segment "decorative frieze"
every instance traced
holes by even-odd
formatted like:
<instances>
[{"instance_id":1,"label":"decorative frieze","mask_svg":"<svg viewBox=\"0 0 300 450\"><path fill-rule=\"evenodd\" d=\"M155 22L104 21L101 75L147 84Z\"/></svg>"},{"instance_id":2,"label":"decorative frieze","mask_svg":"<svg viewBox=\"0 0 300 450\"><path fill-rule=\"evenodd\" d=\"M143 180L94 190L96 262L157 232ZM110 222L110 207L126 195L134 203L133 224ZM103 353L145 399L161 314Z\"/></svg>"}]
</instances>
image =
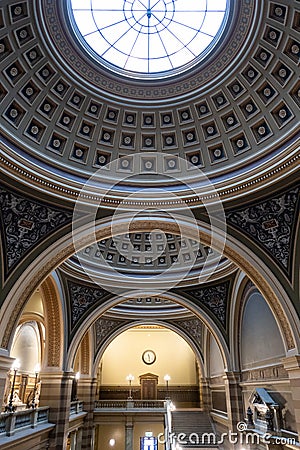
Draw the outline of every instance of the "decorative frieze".
<instances>
[{"instance_id":1,"label":"decorative frieze","mask_svg":"<svg viewBox=\"0 0 300 450\"><path fill-rule=\"evenodd\" d=\"M64 211L37 200L16 193L0 186L0 208L1 230L2 238L5 248L5 275L7 276L27 254L45 239L65 225L71 222L72 216L70 212Z\"/></svg>"},{"instance_id":2,"label":"decorative frieze","mask_svg":"<svg viewBox=\"0 0 300 450\"><path fill-rule=\"evenodd\" d=\"M262 249L287 273L289 273L290 268L293 257L293 251L294 235L297 224L299 205L299 186L275 196L267 199L261 202L257 202L247 207L231 211L226 214L228 223L247 235Z\"/></svg>"}]
</instances>

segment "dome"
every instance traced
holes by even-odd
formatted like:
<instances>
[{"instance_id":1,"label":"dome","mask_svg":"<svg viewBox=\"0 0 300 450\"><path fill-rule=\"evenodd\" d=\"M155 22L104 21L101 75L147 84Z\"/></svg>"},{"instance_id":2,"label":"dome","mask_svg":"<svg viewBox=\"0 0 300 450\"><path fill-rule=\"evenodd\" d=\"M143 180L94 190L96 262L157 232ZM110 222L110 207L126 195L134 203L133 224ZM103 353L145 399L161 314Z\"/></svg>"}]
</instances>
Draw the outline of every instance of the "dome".
<instances>
[{"instance_id":1,"label":"dome","mask_svg":"<svg viewBox=\"0 0 300 450\"><path fill-rule=\"evenodd\" d=\"M230 3L230 12L220 41L204 59L187 70L170 77L152 80L131 78L115 72L100 64L80 45L68 20L68 9L63 2L36 0L26 6L10 5L10 19L16 28L14 41L5 32L1 41L1 56L0 67L4 76L0 93L4 140L3 147L9 161L17 152L19 165L13 164L8 170L21 171L25 183L34 183L39 189L46 189L52 194L74 200L86 182L97 173L97 185L104 192L103 205L117 206L133 188L147 189L152 184L172 190L195 205L199 205L199 193L191 191L204 184L206 192L212 195L210 179L223 201L230 195L234 184L235 196L247 192L248 180L253 185L272 179L273 167L280 169L281 163L294 152L298 127L297 111L299 107L298 48L296 38L297 25L293 18L293 6L269 4L264 6L264 2L244 0ZM37 16L37 22L30 20L33 14ZM291 21L290 28L285 26L287 20ZM283 88L288 94L281 96Z\"/></svg>"},{"instance_id":2,"label":"dome","mask_svg":"<svg viewBox=\"0 0 300 450\"><path fill-rule=\"evenodd\" d=\"M132 78L159 79L180 73L195 65L207 55L214 48L224 32L230 9L226 0L219 0L215 2L178 0L174 2L152 0L148 3L135 0L115 1L112 8L104 1L97 2L70 0L68 4L69 18L78 41L96 61L115 72Z\"/></svg>"}]
</instances>

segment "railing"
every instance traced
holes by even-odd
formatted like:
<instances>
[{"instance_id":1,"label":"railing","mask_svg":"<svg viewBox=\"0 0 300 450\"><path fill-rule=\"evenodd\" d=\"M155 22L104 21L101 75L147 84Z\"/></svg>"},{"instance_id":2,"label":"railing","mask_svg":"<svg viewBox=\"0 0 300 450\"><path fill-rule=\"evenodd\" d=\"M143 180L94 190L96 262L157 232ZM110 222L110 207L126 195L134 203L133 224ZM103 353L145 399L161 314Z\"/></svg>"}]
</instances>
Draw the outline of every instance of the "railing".
<instances>
[{"instance_id":1,"label":"railing","mask_svg":"<svg viewBox=\"0 0 300 450\"><path fill-rule=\"evenodd\" d=\"M95 400L95 410L111 409L112 410L120 409L125 410L134 408L135 409L139 409L143 410L148 409L153 409L158 410L156 409L166 410L166 401L158 400L132 400Z\"/></svg>"},{"instance_id":2,"label":"railing","mask_svg":"<svg viewBox=\"0 0 300 450\"><path fill-rule=\"evenodd\" d=\"M39 424L44 423L48 423L48 419L49 407L45 406L47 407L43 407L32 409L27 409L19 411L13 412L5 412L0 414L0 436L4 435L8 436L12 436L16 431L20 431L29 428L36 428Z\"/></svg>"},{"instance_id":3,"label":"railing","mask_svg":"<svg viewBox=\"0 0 300 450\"><path fill-rule=\"evenodd\" d=\"M81 401L72 401L70 405L70 416L77 414L81 412L83 412L83 402Z\"/></svg>"}]
</instances>

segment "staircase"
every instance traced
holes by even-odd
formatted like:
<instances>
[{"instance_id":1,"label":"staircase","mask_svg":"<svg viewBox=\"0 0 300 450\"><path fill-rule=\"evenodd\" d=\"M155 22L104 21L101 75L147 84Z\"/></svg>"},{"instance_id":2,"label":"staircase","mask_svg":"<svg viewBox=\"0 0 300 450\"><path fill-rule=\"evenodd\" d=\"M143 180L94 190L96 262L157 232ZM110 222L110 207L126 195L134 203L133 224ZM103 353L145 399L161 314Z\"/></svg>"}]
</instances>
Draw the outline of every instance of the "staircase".
<instances>
[{"instance_id":1,"label":"staircase","mask_svg":"<svg viewBox=\"0 0 300 450\"><path fill-rule=\"evenodd\" d=\"M215 448L219 448L217 443L218 439L215 434L212 422L207 412L199 410L177 410L172 412L172 431L174 439L173 442L183 449L202 449L200 450Z\"/></svg>"}]
</instances>

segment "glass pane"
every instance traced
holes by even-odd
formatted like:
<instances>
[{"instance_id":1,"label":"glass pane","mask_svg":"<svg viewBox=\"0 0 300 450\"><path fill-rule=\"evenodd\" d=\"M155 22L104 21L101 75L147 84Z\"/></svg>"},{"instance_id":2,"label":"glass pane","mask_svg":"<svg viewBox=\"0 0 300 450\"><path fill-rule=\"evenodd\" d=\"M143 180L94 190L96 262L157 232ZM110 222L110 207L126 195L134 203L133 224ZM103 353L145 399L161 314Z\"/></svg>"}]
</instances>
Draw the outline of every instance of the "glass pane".
<instances>
[{"instance_id":1,"label":"glass pane","mask_svg":"<svg viewBox=\"0 0 300 450\"><path fill-rule=\"evenodd\" d=\"M218 34L224 22L229 0L114 0L109 3L105 0L68 0L71 6L74 20L82 37L86 42L99 56L99 62L102 58L123 70L147 74L169 71L182 67L193 60L198 61L202 54Z\"/></svg>"}]
</instances>

